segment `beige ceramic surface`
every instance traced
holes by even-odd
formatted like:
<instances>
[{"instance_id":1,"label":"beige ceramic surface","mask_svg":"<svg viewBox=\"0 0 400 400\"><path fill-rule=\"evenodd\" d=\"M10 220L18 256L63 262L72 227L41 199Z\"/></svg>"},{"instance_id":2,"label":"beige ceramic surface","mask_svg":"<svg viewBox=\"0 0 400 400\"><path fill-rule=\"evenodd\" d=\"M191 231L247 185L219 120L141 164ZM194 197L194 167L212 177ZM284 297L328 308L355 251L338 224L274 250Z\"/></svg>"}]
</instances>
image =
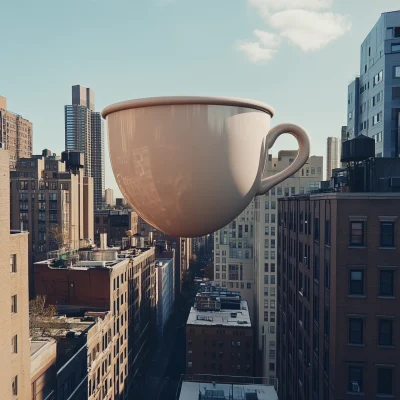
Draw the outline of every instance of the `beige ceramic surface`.
<instances>
[{"instance_id":1,"label":"beige ceramic surface","mask_svg":"<svg viewBox=\"0 0 400 400\"><path fill-rule=\"evenodd\" d=\"M263 103L240 99L193 97L171 97L135 100L112 105L103 110L103 117L107 117L110 155L113 171L122 194L138 214L142 216L147 222L163 232L182 237L198 237L215 231L226 225L245 209L255 195L264 194L272 187L293 174L304 165L309 155L309 141L307 133L301 128L292 124L281 124L270 130L270 121L274 110ZM289 133L295 136L299 144L299 153L295 161L284 171L274 176L260 179L268 150L282 133Z\"/></svg>"}]
</instances>

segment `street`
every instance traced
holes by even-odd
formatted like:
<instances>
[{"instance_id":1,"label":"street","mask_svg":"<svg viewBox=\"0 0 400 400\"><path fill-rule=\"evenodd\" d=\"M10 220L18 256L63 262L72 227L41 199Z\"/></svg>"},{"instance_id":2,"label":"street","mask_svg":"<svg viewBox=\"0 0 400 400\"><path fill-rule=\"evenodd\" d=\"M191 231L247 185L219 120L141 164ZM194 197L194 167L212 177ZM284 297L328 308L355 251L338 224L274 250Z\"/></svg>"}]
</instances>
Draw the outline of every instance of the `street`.
<instances>
[{"instance_id":1,"label":"street","mask_svg":"<svg viewBox=\"0 0 400 400\"><path fill-rule=\"evenodd\" d=\"M202 277L204 268L210 261L210 253L204 252L198 260L190 268L183 280L182 293L168 322L165 328L163 338L160 338L157 347L149 360L142 378L140 381L140 385L130 397L133 400L173 400L177 399L177 392L181 377L186 371L185 365L186 361L185 347L186 349L185 330L186 322L192 305L193 305L198 286L194 282L194 277Z\"/></svg>"}]
</instances>

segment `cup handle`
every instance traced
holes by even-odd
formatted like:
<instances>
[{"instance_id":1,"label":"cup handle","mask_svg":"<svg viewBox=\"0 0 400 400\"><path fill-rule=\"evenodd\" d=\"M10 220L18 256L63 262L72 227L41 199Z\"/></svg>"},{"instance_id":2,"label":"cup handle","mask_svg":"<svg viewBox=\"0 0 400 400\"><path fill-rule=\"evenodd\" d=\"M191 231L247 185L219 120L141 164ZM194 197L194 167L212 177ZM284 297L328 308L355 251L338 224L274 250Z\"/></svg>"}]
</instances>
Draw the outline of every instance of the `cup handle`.
<instances>
[{"instance_id":1,"label":"cup handle","mask_svg":"<svg viewBox=\"0 0 400 400\"><path fill-rule=\"evenodd\" d=\"M298 171L308 160L310 151L310 143L309 136L305 130L294 124L284 123L276 126L269 131L265 139L265 161L268 154L268 150L272 147L279 136L285 133L289 133L295 137L299 146L299 151L296 158L292 164L284 170L272 176L266 177L261 180L257 195L263 195L273 187Z\"/></svg>"}]
</instances>

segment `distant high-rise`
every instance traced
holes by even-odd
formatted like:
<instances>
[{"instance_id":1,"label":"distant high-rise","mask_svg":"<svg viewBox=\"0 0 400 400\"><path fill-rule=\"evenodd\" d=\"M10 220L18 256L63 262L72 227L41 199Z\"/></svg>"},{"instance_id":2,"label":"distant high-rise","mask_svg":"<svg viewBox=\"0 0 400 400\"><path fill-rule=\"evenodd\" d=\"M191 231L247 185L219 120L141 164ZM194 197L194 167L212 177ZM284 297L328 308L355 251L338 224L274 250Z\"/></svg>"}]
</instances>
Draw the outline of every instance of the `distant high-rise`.
<instances>
[{"instance_id":1,"label":"distant high-rise","mask_svg":"<svg viewBox=\"0 0 400 400\"><path fill-rule=\"evenodd\" d=\"M114 206L115 205L115 201L113 189L109 188L105 190L105 201L106 205L110 206Z\"/></svg>"},{"instance_id":2,"label":"distant high-rise","mask_svg":"<svg viewBox=\"0 0 400 400\"><path fill-rule=\"evenodd\" d=\"M374 138L376 142L375 153L377 157L398 157L400 153L400 85L400 10L382 14L377 22L361 45L360 64L360 76L355 78L348 86L348 117L347 122L349 137L353 138L361 134Z\"/></svg>"},{"instance_id":3,"label":"distant high-rise","mask_svg":"<svg viewBox=\"0 0 400 400\"><path fill-rule=\"evenodd\" d=\"M256 375L272 378L276 377L276 327L277 249L278 236L277 231L277 204L279 198L297 194L304 195L318 189L322 178L323 158L312 155L302 169L272 189L265 195L256 197L244 211L233 221L225 227L214 233L214 278L216 286L240 292L243 299L247 301L250 314L255 326L256 360ZM264 169L264 176L272 176L282 171L292 163L297 155L297 151L291 150L283 150L278 153L278 157L269 156Z\"/></svg>"},{"instance_id":4,"label":"distant high-rise","mask_svg":"<svg viewBox=\"0 0 400 400\"><path fill-rule=\"evenodd\" d=\"M78 85L72 86L72 105L65 105L65 149L84 152L85 176L94 178L94 209L101 209L104 204L105 174L104 169L104 122L100 113L94 111L94 93L91 89Z\"/></svg>"},{"instance_id":5,"label":"distant high-rise","mask_svg":"<svg viewBox=\"0 0 400 400\"><path fill-rule=\"evenodd\" d=\"M11 169L15 169L15 166L18 159L24 157L24 158L31 157L32 153L32 138L33 136L32 123L21 116L7 110L7 103L6 98L0 96L0 148L9 151L9 161Z\"/></svg>"},{"instance_id":6,"label":"distant high-rise","mask_svg":"<svg viewBox=\"0 0 400 400\"><path fill-rule=\"evenodd\" d=\"M326 179L330 179L332 175L332 170L340 167L340 152L341 142L339 138L335 137L328 137L327 140L327 154L326 175Z\"/></svg>"}]
</instances>

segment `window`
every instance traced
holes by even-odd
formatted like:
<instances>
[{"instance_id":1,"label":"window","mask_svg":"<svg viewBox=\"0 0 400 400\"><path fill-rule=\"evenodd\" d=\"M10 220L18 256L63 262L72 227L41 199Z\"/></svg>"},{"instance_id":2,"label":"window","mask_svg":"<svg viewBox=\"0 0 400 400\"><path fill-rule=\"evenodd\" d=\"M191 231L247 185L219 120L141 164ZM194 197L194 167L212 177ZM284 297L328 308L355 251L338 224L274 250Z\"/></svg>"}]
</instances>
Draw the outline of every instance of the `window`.
<instances>
[{"instance_id":1,"label":"window","mask_svg":"<svg viewBox=\"0 0 400 400\"><path fill-rule=\"evenodd\" d=\"M325 222L325 245L330 245L331 243L331 228L330 221L328 220L326 221Z\"/></svg>"},{"instance_id":2,"label":"window","mask_svg":"<svg viewBox=\"0 0 400 400\"><path fill-rule=\"evenodd\" d=\"M381 226L380 233L381 234L380 241L380 246L383 247L394 247L394 222L381 222Z\"/></svg>"},{"instance_id":3,"label":"window","mask_svg":"<svg viewBox=\"0 0 400 400\"><path fill-rule=\"evenodd\" d=\"M360 318L350 318L349 321L349 343L358 345L363 344L363 320Z\"/></svg>"},{"instance_id":4,"label":"window","mask_svg":"<svg viewBox=\"0 0 400 400\"><path fill-rule=\"evenodd\" d=\"M188 362L188 367L191 368L192 366L192 362Z\"/></svg>"},{"instance_id":5,"label":"window","mask_svg":"<svg viewBox=\"0 0 400 400\"><path fill-rule=\"evenodd\" d=\"M392 388L393 372L392 368L388 368L383 367L379 368L378 367L377 380L377 394L390 395L392 395Z\"/></svg>"},{"instance_id":6,"label":"window","mask_svg":"<svg viewBox=\"0 0 400 400\"><path fill-rule=\"evenodd\" d=\"M400 37L400 25L399 27L395 27L393 28L394 30L394 37L396 38Z\"/></svg>"},{"instance_id":7,"label":"window","mask_svg":"<svg viewBox=\"0 0 400 400\"><path fill-rule=\"evenodd\" d=\"M364 221L353 221L351 222L350 231L350 246L364 246Z\"/></svg>"},{"instance_id":8,"label":"window","mask_svg":"<svg viewBox=\"0 0 400 400\"><path fill-rule=\"evenodd\" d=\"M379 295L382 296L389 297L393 297L394 293L393 289L394 271L392 270L381 270L380 273L380 286Z\"/></svg>"},{"instance_id":9,"label":"window","mask_svg":"<svg viewBox=\"0 0 400 400\"><path fill-rule=\"evenodd\" d=\"M275 284L276 280L275 275L271 275L270 279L271 285L274 284Z\"/></svg>"},{"instance_id":10,"label":"window","mask_svg":"<svg viewBox=\"0 0 400 400\"><path fill-rule=\"evenodd\" d=\"M15 295L11 297L11 312L13 313L17 313L17 295Z\"/></svg>"},{"instance_id":11,"label":"window","mask_svg":"<svg viewBox=\"0 0 400 400\"><path fill-rule=\"evenodd\" d=\"M324 285L326 289L330 289L330 266L329 262L325 262L324 277Z\"/></svg>"},{"instance_id":12,"label":"window","mask_svg":"<svg viewBox=\"0 0 400 400\"><path fill-rule=\"evenodd\" d=\"M12 338L12 353L16 354L17 352L18 354L18 339L17 335L14 335Z\"/></svg>"},{"instance_id":13,"label":"window","mask_svg":"<svg viewBox=\"0 0 400 400\"><path fill-rule=\"evenodd\" d=\"M265 311L264 314L264 321L267 322L268 322L268 311Z\"/></svg>"},{"instance_id":14,"label":"window","mask_svg":"<svg viewBox=\"0 0 400 400\"><path fill-rule=\"evenodd\" d=\"M270 371L275 371L275 364L273 363L269 363L269 367Z\"/></svg>"},{"instance_id":15,"label":"window","mask_svg":"<svg viewBox=\"0 0 400 400\"><path fill-rule=\"evenodd\" d=\"M400 78L400 66L395 66L394 69L394 77L396 78Z\"/></svg>"},{"instance_id":16,"label":"window","mask_svg":"<svg viewBox=\"0 0 400 400\"><path fill-rule=\"evenodd\" d=\"M400 43L394 43L396 44L392 44L391 48L392 52L400 52Z\"/></svg>"},{"instance_id":17,"label":"window","mask_svg":"<svg viewBox=\"0 0 400 400\"><path fill-rule=\"evenodd\" d=\"M269 209L269 200L266 200L265 203L265 209Z\"/></svg>"},{"instance_id":18,"label":"window","mask_svg":"<svg viewBox=\"0 0 400 400\"><path fill-rule=\"evenodd\" d=\"M271 308L275 308L275 300L271 300L270 302L270 306Z\"/></svg>"},{"instance_id":19,"label":"window","mask_svg":"<svg viewBox=\"0 0 400 400\"><path fill-rule=\"evenodd\" d=\"M269 272L269 265L270 264L266 263L264 265L264 272Z\"/></svg>"},{"instance_id":20,"label":"window","mask_svg":"<svg viewBox=\"0 0 400 400\"><path fill-rule=\"evenodd\" d=\"M392 346L393 322L391 319L380 319L379 322L379 345L382 346Z\"/></svg>"},{"instance_id":21,"label":"window","mask_svg":"<svg viewBox=\"0 0 400 400\"><path fill-rule=\"evenodd\" d=\"M275 322L275 312L271 312L270 315L270 322Z\"/></svg>"},{"instance_id":22,"label":"window","mask_svg":"<svg viewBox=\"0 0 400 400\"><path fill-rule=\"evenodd\" d=\"M350 275L349 284L349 295L363 295L364 291L363 292L364 280L364 275L363 277L364 271L362 270L351 270L349 274Z\"/></svg>"},{"instance_id":23,"label":"window","mask_svg":"<svg viewBox=\"0 0 400 400\"><path fill-rule=\"evenodd\" d=\"M348 120L352 120L352 112L349 112L348 115Z\"/></svg>"},{"instance_id":24,"label":"window","mask_svg":"<svg viewBox=\"0 0 400 400\"><path fill-rule=\"evenodd\" d=\"M372 121L372 126L374 126L380 122L382 121L383 117L383 116L382 112L381 112L377 113L377 114L373 116Z\"/></svg>"},{"instance_id":25,"label":"window","mask_svg":"<svg viewBox=\"0 0 400 400\"><path fill-rule=\"evenodd\" d=\"M17 396L18 394L18 376L15 376L12 380L12 394L13 396Z\"/></svg>"},{"instance_id":26,"label":"window","mask_svg":"<svg viewBox=\"0 0 400 400\"><path fill-rule=\"evenodd\" d=\"M362 366L349 366L349 375L348 388L348 392L354 392L358 393L359 392L363 392L363 371Z\"/></svg>"},{"instance_id":27,"label":"window","mask_svg":"<svg viewBox=\"0 0 400 400\"><path fill-rule=\"evenodd\" d=\"M269 281L269 280L268 277L269 279L268 275L264 275L264 284L268 285Z\"/></svg>"},{"instance_id":28,"label":"window","mask_svg":"<svg viewBox=\"0 0 400 400\"><path fill-rule=\"evenodd\" d=\"M380 71L379 73L374 76L373 81L373 86L375 86L380 83L383 79L383 71Z\"/></svg>"},{"instance_id":29,"label":"window","mask_svg":"<svg viewBox=\"0 0 400 400\"><path fill-rule=\"evenodd\" d=\"M17 271L17 263L16 254L12 254L10 257L10 272L12 273L16 273Z\"/></svg>"},{"instance_id":30,"label":"window","mask_svg":"<svg viewBox=\"0 0 400 400\"><path fill-rule=\"evenodd\" d=\"M268 308L268 299L265 299L264 302L264 308Z\"/></svg>"}]
</instances>

